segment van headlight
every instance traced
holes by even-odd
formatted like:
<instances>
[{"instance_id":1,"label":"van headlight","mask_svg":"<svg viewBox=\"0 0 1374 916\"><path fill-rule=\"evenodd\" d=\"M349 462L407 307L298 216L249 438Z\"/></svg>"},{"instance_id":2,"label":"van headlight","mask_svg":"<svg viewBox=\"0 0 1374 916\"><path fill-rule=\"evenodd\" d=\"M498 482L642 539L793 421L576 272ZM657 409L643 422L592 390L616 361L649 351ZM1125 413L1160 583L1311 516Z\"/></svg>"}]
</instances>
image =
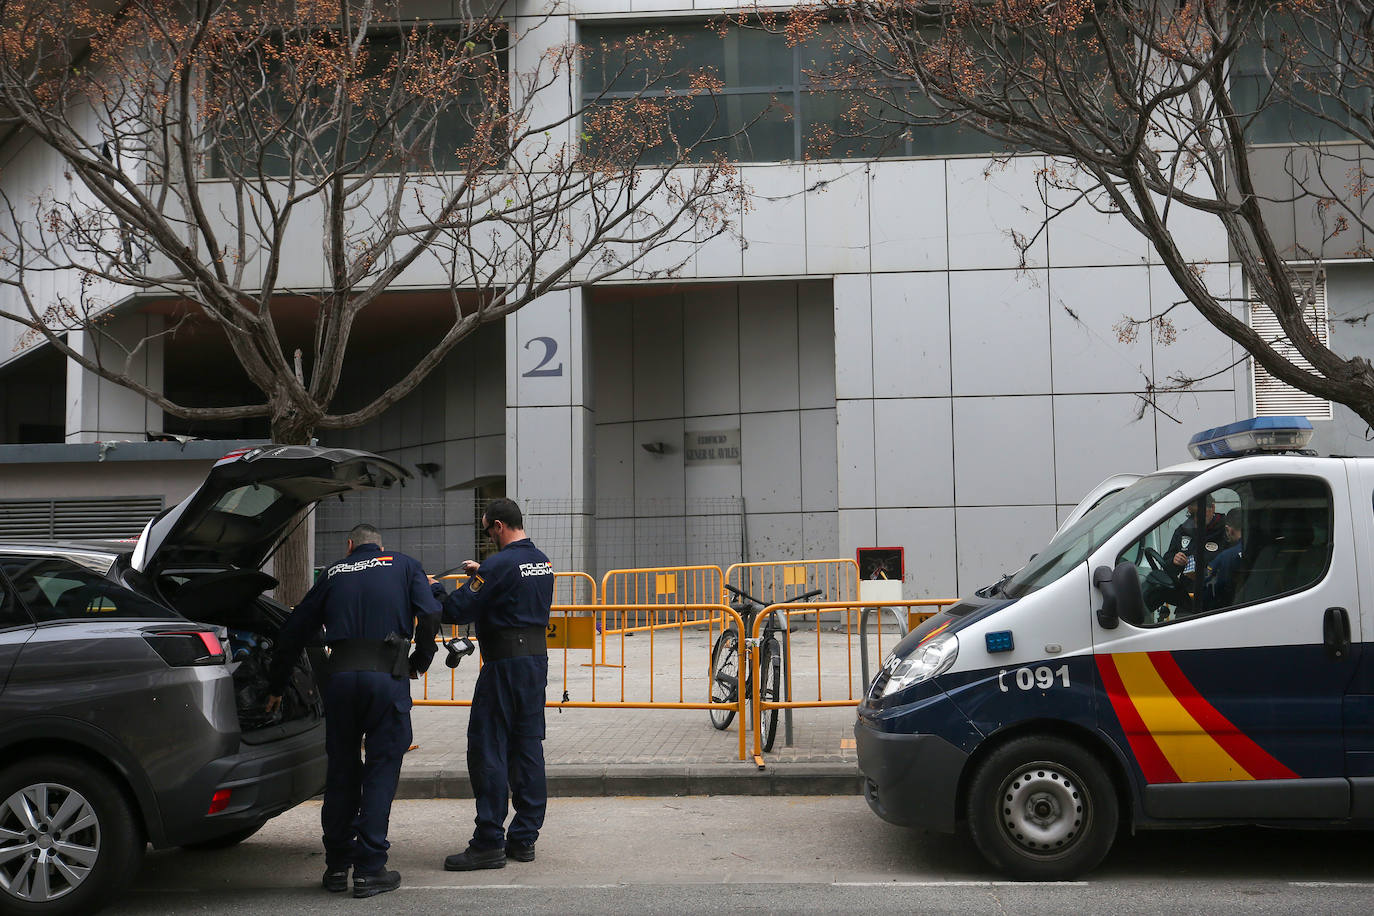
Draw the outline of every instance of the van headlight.
<instances>
[{"instance_id":1,"label":"van headlight","mask_svg":"<svg viewBox=\"0 0 1374 916\"><path fill-rule=\"evenodd\" d=\"M918 646L911 654L900 658L893 654L885 660L880 677L874 681L878 697L886 697L913 685L936 677L948 670L957 658L958 648L957 635L948 632Z\"/></svg>"}]
</instances>

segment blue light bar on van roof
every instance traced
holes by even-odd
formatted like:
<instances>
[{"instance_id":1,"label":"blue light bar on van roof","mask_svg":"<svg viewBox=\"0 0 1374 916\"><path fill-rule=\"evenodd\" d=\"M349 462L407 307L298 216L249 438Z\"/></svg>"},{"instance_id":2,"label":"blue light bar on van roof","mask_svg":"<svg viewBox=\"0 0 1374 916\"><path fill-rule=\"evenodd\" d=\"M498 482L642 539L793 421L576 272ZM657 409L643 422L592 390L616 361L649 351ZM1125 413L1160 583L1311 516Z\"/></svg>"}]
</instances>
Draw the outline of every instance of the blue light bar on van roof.
<instances>
[{"instance_id":1,"label":"blue light bar on van roof","mask_svg":"<svg viewBox=\"0 0 1374 916\"><path fill-rule=\"evenodd\" d=\"M1189 453L1197 459L1232 457L1255 453L1296 451L1305 449L1313 434L1313 428L1307 418L1299 416L1278 416L1274 417L1260 417L1202 431L1191 438L1188 444Z\"/></svg>"}]
</instances>

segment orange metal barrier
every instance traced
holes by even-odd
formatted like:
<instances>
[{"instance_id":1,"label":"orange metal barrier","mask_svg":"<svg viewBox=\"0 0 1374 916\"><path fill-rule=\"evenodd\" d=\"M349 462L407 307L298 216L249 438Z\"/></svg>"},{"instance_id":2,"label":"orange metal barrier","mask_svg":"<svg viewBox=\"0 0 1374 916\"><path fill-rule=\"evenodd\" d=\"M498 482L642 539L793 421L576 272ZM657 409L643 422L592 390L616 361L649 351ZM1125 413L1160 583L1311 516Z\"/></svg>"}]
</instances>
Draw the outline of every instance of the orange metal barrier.
<instances>
[{"instance_id":1,"label":"orange metal barrier","mask_svg":"<svg viewBox=\"0 0 1374 916\"><path fill-rule=\"evenodd\" d=\"M853 671L856 631L852 624L852 614L844 614L846 697L826 699L824 695L824 662L821 637L821 613L830 610L848 611L882 607L906 608L910 618L923 620L944 607L954 604L958 599L916 599L886 602L835 602L777 603L760 612L754 620L750 640L747 644L748 658L742 661L748 665L752 684L750 721L754 734L753 755L756 766L764 767L760 727L762 715L766 710L850 706L856 706L863 697L855 695ZM816 623L814 627L816 651L815 681L816 699L798 699L794 688L796 684L792 651L795 639L780 638L783 647L784 697L767 703L761 700L761 679L758 641L766 621L775 610L783 617L783 626L790 630L793 616L813 616ZM877 632L880 659L882 655L882 634L880 626ZM860 690L866 690L869 685L861 683ZM930 612L913 610L931 608Z\"/></svg>"},{"instance_id":2,"label":"orange metal barrier","mask_svg":"<svg viewBox=\"0 0 1374 916\"><path fill-rule=\"evenodd\" d=\"M788 601L797 595L818 588L822 590L822 600L844 602L858 600L858 566L852 558L823 559L742 563L730 565L725 573L725 582L769 604ZM726 595L723 599L729 604L731 596Z\"/></svg>"},{"instance_id":3,"label":"orange metal barrier","mask_svg":"<svg viewBox=\"0 0 1374 916\"><path fill-rule=\"evenodd\" d=\"M703 605L715 606L721 603L723 574L719 566L682 566L678 567L637 568L610 570L602 577L601 604L612 611L603 617L603 630L642 629L647 618L642 609L651 606L679 608L678 614L699 612L682 610L688 606ZM662 622L666 619L659 613L655 618Z\"/></svg>"},{"instance_id":4,"label":"orange metal barrier","mask_svg":"<svg viewBox=\"0 0 1374 916\"><path fill-rule=\"evenodd\" d=\"M603 655L609 646L620 664L606 666L570 664L568 655L588 648L549 648L551 667L562 662L561 701L546 701L546 709L606 708L704 710L731 710L744 723L746 698L742 690L732 703L711 703L710 653L722 621L743 637L743 621L733 609L718 603L652 604L606 606L554 605L551 618L596 611L602 630L601 644ZM471 699L459 699L457 681L461 671L467 688L479 663L474 659L450 672L449 699L431 698L429 678L424 681L422 696L413 705L434 707L471 706ZM638 634L641 654L647 647L647 664L635 668L643 673L633 679L625 662L627 637ZM643 616L645 626L614 630L608 645L605 635L609 627L606 615L628 612ZM610 699L604 686L598 689L598 670L604 667L619 668L619 675L610 686ZM738 738L738 759L745 760L746 743L742 726ZM658 651L660 639L670 642L667 653ZM670 670L666 678L657 670L659 661ZM590 699L571 699L573 691Z\"/></svg>"}]
</instances>

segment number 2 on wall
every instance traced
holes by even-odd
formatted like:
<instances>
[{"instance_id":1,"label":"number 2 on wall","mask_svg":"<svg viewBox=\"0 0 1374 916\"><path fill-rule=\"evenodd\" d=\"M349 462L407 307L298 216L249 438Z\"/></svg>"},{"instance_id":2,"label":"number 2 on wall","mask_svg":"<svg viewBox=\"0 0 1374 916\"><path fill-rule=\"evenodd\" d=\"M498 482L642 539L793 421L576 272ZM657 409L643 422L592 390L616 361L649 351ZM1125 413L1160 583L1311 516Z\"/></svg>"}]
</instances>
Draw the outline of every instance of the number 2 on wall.
<instances>
[{"instance_id":1,"label":"number 2 on wall","mask_svg":"<svg viewBox=\"0 0 1374 916\"><path fill-rule=\"evenodd\" d=\"M536 343L542 344L544 348L543 358L535 367L523 373L522 377L530 378L539 377L557 377L563 375L563 365L561 361L557 365L546 368L556 354L558 347L557 341L550 337L541 336L532 338L525 343L524 347L527 351Z\"/></svg>"}]
</instances>

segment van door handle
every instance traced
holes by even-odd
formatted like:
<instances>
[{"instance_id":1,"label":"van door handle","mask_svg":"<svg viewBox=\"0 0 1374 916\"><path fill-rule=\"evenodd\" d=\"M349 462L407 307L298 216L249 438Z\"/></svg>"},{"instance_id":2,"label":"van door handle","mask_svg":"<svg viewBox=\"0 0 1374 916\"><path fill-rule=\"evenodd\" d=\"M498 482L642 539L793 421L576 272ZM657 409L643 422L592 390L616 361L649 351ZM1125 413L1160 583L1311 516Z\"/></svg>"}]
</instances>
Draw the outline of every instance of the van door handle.
<instances>
[{"instance_id":1,"label":"van door handle","mask_svg":"<svg viewBox=\"0 0 1374 916\"><path fill-rule=\"evenodd\" d=\"M1329 607L1325 613L1323 627L1324 642L1328 658L1338 661L1345 658L1349 653L1351 642L1351 636L1349 618L1346 609L1339 607Z\"/></svg>"}]
</instances>

